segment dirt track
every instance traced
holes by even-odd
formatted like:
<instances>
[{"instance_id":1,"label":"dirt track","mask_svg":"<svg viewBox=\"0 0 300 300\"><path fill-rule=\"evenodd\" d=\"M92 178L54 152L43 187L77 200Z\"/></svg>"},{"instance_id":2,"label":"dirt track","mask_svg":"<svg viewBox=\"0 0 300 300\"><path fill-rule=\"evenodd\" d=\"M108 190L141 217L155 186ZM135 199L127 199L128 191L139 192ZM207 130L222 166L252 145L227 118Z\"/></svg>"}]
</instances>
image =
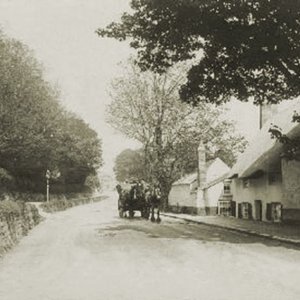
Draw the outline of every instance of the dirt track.
<instances>
[{"instance_id":1,"label":"dirt track","mask_svg":"<svg viewBox=\"0 0 300 300\"><path fill-rule=\"evenodd\" d=\"M136 218L132 220L118 218L115 208L115 199L110 198L102 202L73 208L67 211L51 215L41 224L22 240L20 244L0 262L0 300L7 300L124 300L149 300L168 300L203 299L207 300L236 299L281 299L299 299L300 287L298 283L300 276L300 251L287 248L282 245L239 234L203 226L188 224L165 218L160 225Z\"/></svg>"}]
</instances>

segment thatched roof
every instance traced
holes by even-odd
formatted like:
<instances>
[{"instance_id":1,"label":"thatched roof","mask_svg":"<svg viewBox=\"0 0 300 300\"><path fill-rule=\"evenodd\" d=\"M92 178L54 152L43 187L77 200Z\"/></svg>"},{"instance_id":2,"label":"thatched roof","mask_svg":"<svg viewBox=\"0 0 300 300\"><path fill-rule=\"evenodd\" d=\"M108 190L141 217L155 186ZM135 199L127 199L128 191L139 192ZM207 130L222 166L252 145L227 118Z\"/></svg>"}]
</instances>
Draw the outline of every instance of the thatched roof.
<instances>
[{"instance_id":1,"label":"thatched roof","mask_svg":"<svg viewBox=\"0 0 300 300\"><path fill-rule=\"evenodd\" d=\"M205 180L207 180L204 186L204 188L208 188L218 183L223 180L227 177L229 168L220 158L215 158L217 159L213 159L206 162L206 169L207 175L211 175ZM174 181L173 186L176 185L189 185L197 181L198 177L198 172L193 172L195 173L188 174L184 176L175 182ZM213 167L214 165L214 168L210 168Z\"/></svg>"},{"instance_id":2,"label":"thatched roof","mask_svg":"<svg viewBox=\"0 0 300 300\"><path fill-rule=\"evenodd\" d=\"M265 171L271 167L273 163L279 160L283 145L275 139L272 139L270 133L268 132L272 123L278 126L282 129L282 133L287 135L290 138L300 136L300 124L291 122L294 111L300 112L300 101L295 101L289 108L279 113L272 118L268 120L249 145L245 152L240 155L237 162L230 171L229 176L231 178L236 176L241 177L248 177L260 170Z\"/></svg>"},{"instance_id":3,"label":"thatched roof","mask_svg":"<svg viewBox=\"0 0 300 300\"><path fill-rule=\"evenodd\" d=\"M197 181L197 176L198 176L197 172L193 173L192 173L184 176L172 184L175 185L189 185L196 181Z\"/></svg>"}]
</instances>

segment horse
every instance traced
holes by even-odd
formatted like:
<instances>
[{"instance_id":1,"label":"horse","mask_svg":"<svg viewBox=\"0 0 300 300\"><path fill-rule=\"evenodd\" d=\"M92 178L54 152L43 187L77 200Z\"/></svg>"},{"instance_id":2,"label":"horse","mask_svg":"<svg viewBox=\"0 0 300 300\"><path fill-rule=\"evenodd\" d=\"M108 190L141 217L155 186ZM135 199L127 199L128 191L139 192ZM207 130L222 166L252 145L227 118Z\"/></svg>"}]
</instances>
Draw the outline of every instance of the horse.
<instances>
[{"instance_id":1,"label":"horse","mask_svg":"<svg viewBox=\"0 0 300 300\"><path fill-rule=\"evenodd\" d=\"M148 195L146 192L147 202L149 203L151 212L151 219L150 217L151 222L155 222L160 223L161 221L160 215L161 199L161 192L159 187L158 186L154 186L149 192ZM156 214L156 219L155 216L155 212Z\"/></svg>"},{"instance_id":2,"label":"horse","mask_svg":"<svg viewBox=\"0 0 300 300\"><path fill-rule=\"evenodd\" d=\"M139 209L142 217L148 219L149 217L149 206L147 202L146 202L144 185L140 182L133 182L133 183L122 186L119 183L116 188L118 192L119 196L119 203L118 208L120 217L126 216L126 211L130 212L129 213L129 217L132 218L134 217L134 211Z\"/></svg>"},{"instance_id":3,"label":"horse","mask_svg":"<svg viewBox=\"0 0 300 300\"><path fill-rule=\"evenodd\" d=\"M119 215L122 219L123 218L128 206L128 203L130 203L130 195L129 191L123 188L122 187L119 183L116 187L116 189L119 195L118 203L118 207Z\"/></svg>"}]
</instances>

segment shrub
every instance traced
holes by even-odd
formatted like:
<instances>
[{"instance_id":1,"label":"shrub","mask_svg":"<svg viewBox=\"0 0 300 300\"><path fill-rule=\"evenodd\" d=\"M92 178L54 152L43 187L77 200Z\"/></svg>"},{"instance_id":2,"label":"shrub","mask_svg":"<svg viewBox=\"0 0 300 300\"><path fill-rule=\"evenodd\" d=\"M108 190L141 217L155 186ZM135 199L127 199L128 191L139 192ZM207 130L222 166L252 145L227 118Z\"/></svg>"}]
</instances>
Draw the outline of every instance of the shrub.
<instances>
[{"instance_id":1,"label":"shrub","mask_svg":"<svg viewBox=\"0 0 300 300\"><path fill-rule=\"evenodd\" d=\"M21 215L21 207L17 202L9 200L2 200L4 201L0 201L0 214L7 215L5 216L10 215L12 214L17 216Z\"/></svg>"}]
</instances>

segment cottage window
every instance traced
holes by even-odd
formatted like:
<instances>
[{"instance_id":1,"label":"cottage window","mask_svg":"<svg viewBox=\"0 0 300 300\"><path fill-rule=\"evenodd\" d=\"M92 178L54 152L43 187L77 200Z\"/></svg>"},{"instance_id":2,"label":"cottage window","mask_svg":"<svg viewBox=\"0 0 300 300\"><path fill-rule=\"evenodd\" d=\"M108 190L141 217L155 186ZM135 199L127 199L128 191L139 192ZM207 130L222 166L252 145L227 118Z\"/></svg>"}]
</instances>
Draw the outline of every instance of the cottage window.
<instances>
[{"instance_id":1,"label":"cottage window","mask_svg":"<svg viewBox=\"0 0 300 300\"><path fill-rule=\"evenodd\" d=\"M249 188L250 184L250 180L248 179L243 179L243 188Z\"/></svg>"},{"instance_id":2,"label":"cottage window","mask_svg":"<svg viewBox=\"0 0 300 300\"><path fill-rule=\"evenodd\" d=\"M266 219L275 222L280 222L282 217L282 204L278 202L273 202L271 203L267 203L266 212Z\"/></svg>"},{"instance_id":3,"label":"cottage window","mask_svg":"<svg viewBox=\"0 0 300 300\"><path fill-rule=\"evenodd\" d=\"M238 204L238 214L239 218L247 219L251 219L252 217L252 207L251 203L245 202L243 202Z\"/></svg>"},{"instance_id":4,"label":"cottage window","mask_svg":"<svg viewBox=\"0 0 300 300\"><path fill-rule=\"evenodd\" d=\"M281 174L279 173L269 173L268 176L268 181L269 185L271 185L276 184L276 183L281 181Z\"/></svg>"},{"instance_id":5,"label":"cottage window","mask_svg":"<svg viewBox=\"0 0 300 300\"><path fill-rule=\"evenodd\" d=\"M230 185L224 185L224 194L230 194Z\"/></svg>"},{"instance_id":6,"label":"cottage window","mask_svg":"<svg viewBox=\"0 0 300 300\"><path fill-rule=\"evenodd\" d=\"M231 214L232 207L231 206L231 201L226 200L222 201L222 200L220 201L219 199L218 206L219 215L226 216L231 216L232 212Z\"/></svg>"}]
</instances>

